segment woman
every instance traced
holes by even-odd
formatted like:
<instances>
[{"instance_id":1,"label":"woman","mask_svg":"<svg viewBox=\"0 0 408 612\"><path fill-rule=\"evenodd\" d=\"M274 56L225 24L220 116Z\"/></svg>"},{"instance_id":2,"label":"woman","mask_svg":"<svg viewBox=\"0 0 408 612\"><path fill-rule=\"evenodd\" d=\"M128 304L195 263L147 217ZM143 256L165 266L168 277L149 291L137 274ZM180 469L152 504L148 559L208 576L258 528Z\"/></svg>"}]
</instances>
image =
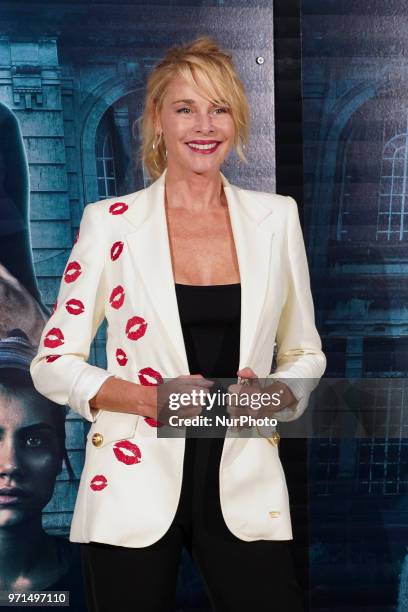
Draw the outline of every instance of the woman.
<instances>
[{"instance_id":1,"label":"woman","mask_svg":"<svg viewBox=\"0 0 408 612\"><path fill-rule=\"evenodd\" d=\"M0 495L0 590L4 592L43 590L70 590L70 608L79 612L86 609L79 568L80 557L78 547L63 537L49 534L43 529L42 512L52 498L57 476L61 473L64 460L70 477L74 476L68 457L65 444L65 410L46 399L33 388L29 368L36 351L20 328L14 328L0 343L0 464L1 472ZM23 604L16 609L23 609Z\"/></svg>"},{"instance_id":2,"label":"woman","mask_svg":"<svg viewBox=\"0 0 408 612\"><path fill-rule=\"evenodd\" d=\"M262 391L281 396L276 418L287 421L298 418L304 410L311 390L325 370L325 361L315 323L305 250L296 205L292 198L241 189L229 183L219 169L234 145L241 156L248 129L248 104L242 84L229 57L205 36L186 46L171 49L149 76L143 120L142 160L154 182L147 188L129 195L86 205L77 239L66 267L54 312L44 330L38 353L30 367L36 389L59 403L67 403L92 423L70 534L71 541L81 542L89 610L114 610L120 600L121 610L171 610L181 549L184 544L201 570L214 610L302 610L301 595L295 579L290 548L292 536L287 489L275 439L265 439L257 429L248 436L229 435L215 439L173 438L157 435L170 412L162 398L173 392L211 391L212 377L253 378L252 390L261 389L256 377L274 379ZM107 370L88 364L90 344L104 316L108 319ZM177 411L180 418L200 414L202 409L190 403ZM275 337L277 342L277 370L270 374ZM230 415L244 410L230 404Z\"/></svg>"}]
</instances>

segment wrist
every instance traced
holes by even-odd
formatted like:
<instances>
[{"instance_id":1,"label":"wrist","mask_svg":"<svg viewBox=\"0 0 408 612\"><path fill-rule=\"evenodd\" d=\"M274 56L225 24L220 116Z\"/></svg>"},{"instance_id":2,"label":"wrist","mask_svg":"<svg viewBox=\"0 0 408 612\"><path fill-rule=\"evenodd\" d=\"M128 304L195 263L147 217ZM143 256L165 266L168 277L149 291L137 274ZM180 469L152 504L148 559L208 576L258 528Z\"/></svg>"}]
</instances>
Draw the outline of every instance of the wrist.
<instances>
[{"instance_id":1,"label":"wrist","mask_svg":"<svg viewBox=\"0 0 408 612\"><path fill-rule=\"evenodd\" d=\"M157 386L136 385L139 387L139 391L137 399L137 403L141 414L143 416L151 417L157 419Z\"/></svg>"},{"instance_id":2,"label":"wrist","mask_svg":"<svg viewBox=\"0 0 408 612\"><path fill-rule=\"evenodd\" d=\"M279 379L274 379L272 383L265 389L270 395L274 395L279 397L280 401L279 406L275 407L277 411L290 407L290 408L295 407L294 405L297 401L297 399L290 388L283 380Z\"/></svg>"}]
</instances>

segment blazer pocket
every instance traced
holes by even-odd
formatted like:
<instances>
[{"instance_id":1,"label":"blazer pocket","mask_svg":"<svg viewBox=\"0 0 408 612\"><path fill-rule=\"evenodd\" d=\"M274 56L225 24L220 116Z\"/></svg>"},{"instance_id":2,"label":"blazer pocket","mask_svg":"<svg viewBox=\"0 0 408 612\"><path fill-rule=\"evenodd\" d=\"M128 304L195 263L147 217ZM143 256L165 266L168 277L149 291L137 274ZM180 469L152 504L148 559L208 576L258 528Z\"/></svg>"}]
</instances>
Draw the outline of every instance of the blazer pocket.
<instances>
[{"instance_id":1,"label":"blazer pocket","mask_svg":"<svg viewBox=\"0 0 408 612\"><path fill-rule=\"evenodd\" d=\"M87 441L91 444L97 447L102 447L109 443L124 439L134 438L139 418L139 415L129 413L113 412L106 410L102 410L97 419L91 426L87 435Z\"/></svg>"}]
</instances>

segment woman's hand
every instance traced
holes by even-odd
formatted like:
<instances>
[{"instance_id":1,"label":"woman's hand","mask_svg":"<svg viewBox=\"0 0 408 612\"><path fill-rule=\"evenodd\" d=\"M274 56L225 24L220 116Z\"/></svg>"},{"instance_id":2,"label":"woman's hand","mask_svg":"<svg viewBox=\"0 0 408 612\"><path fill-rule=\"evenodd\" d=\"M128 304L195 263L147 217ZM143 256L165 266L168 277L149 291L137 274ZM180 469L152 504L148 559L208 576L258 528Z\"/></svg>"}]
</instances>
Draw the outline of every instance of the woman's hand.
<instances>
[{"instance_id":1,"label":"woman's hand","mask_svg":"<svg viewBox=\"0 0 408 612\"><path fill-rule=\"evenodd\" d=\"M179 419L177 427L183 427L183 420L186 418L190 419L195 416L200 415L205 405L197 395L201 391L206 392L215 382L204 378L201 374L196 374L192 375L181 375L174 379L155 387L156 391L156 415L154 418L161 424L170 425L169 420L170 416L175 416ZM179 400L181 394L184 394L182 403ZM197 393L192 395L193 391Z\"/></svg>"},{"instance_id":2,"label":"woman's hand","mask_svg":"<svg viewBox=\"0 0 408 612\"><path fill-rule=\"evenodd\" d=\"M249 380L247 384L239 383L231 385L227 388L230 393L239 395L244 394L249 396L248 405L239 405L232 399L231 403L228 405L227 410L231 417L250 416L257 418L261 418L265 417L274 418L275 413L291 405L297 401L290 388L279 380L266 387L261 387L258 377L251 368L247 367L237 371L238 377ZM259 404L259 399L260 393L265 398L265 394L271 395L271 401L264 402L268 405L262 405L258 408L252 408L251 396L257 396L256 406ZM272 395L278 401L273 401Z\"/></svg>"}]
</instances>

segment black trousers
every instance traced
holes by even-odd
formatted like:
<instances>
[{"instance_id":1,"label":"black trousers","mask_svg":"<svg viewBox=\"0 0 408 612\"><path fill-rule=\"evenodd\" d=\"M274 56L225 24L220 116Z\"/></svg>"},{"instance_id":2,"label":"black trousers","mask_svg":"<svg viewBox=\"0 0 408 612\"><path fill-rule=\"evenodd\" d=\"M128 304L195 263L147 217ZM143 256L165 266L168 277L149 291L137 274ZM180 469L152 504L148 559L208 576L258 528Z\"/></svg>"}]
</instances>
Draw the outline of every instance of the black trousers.
<instances>
[{"instance_id":1,"label":"black trousers","mask_svg":"<svg viewBox=\"0 0 408 612\"><path fill-rule=\"evenodd\" d=\"M252 609L258 612L303 612L303 595L295 576L292 552L292 541L270 541L262 540L247 542L236 537L228 530L222 515L219 497L219 465L224 438L200 439L187 437L182 488L179 505L174 519L169 529L163 537L152 545L141 548L128 548L93 542L80 544L83 574L89 612L138 612L174 612L178 570L183 546L187 549L202 576L211 604L216 612L247 612Z\"/></svg>"}]
</instances>

